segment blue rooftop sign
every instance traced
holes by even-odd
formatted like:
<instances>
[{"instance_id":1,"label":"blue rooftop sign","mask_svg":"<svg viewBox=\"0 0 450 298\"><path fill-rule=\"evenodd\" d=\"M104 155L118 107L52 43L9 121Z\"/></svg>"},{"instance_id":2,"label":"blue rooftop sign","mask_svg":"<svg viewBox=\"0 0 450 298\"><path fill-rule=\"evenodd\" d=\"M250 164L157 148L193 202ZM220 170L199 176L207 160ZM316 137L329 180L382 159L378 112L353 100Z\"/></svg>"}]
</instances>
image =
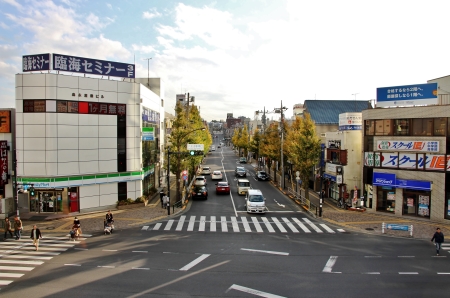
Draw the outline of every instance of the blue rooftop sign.
<instances>
[{"instance_id":1,"label":"blue rooftop sign","mask_svg":"<svg viewBox=\"0 0 450 298\"><path fill-rule=\"evenodd\" d=\"M422 105L433 104L437 104L437 90L438 88L437 83L431 83L425 84L410 85L387 87L377 88L377 100L376 107L403 106Z\"/></svg>"}]
</instances>

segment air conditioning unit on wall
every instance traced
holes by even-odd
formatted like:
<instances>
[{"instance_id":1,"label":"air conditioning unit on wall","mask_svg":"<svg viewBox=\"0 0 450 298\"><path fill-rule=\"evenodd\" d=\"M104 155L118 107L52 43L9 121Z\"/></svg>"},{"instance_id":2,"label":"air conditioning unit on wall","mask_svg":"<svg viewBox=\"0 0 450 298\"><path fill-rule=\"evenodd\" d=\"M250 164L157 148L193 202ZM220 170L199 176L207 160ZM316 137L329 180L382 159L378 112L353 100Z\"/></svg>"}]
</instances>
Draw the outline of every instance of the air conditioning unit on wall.
<instances>
[{"instance_id":1,"label":"air conditioning unit on wall","mask_svg":"<svg viewBox=\"0 0 450 298\"><path fill-rule=\"evenodd\" d=\"M321 133L320 136L321 138L325 138L326 137L326 133Z\"/></svg>"}]
</instances>

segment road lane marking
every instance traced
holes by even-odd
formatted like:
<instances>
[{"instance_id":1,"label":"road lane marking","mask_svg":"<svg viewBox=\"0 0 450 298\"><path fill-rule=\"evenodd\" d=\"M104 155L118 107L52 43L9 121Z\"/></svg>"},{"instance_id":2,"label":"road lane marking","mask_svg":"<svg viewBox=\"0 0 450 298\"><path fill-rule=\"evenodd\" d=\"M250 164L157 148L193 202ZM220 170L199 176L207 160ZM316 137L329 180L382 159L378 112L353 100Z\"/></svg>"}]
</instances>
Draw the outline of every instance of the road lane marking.
<instances>
[{"instance_id":1,"label":"road lane marking","mask_svg":"<svg viewBox=\"0 0 450 298\"><path fill-rule=\"evenodd\" d=\"M29 265L40 265L44 263L45 262L39 261L30 261L12 260L0 260L0 264L12 264Z\"/></svg>"},{"instance_id":2,"label":"road lane marking","mask_svg":"<svg viewBox=\"0 0 450 298\"><path fill-rule=\"evenodd\" d=\"M148 230L149 228L149 226L144 226L143 225L142 230Z\"/></svg>"},{"instance_id":3,"label":"road lane marking","mask_svg":"<svg viewBox=\"0 0 450 298\"><path fill-rule=\"evenodd\" d=\"M68 263L70 264L63 264L66 266L81 266L81 264L72 264Z\"/></svg>"},{"instance_id":4,"label":"road lane marking","mask_svg":"<svg viewBox=\"0 0 450 298\"><path fill-rule=\"evenodd\" d=\"M170 220L169 220L164 229L165 230L170 230L174 222L174 220L172 219Z\"/></svg>"},{"instance_id":5,"label":"road lane marking","mask_svg":"<svg viewBox=\"0 0 450 298\"><path fill-rule=\"evenodd\" d=\"M403 275L417 275L420 273L416 272L398 272L398 274Z\"/></svg>"},{"instance_id":6,"label":"road lane marking","mask_svg":"<svg viewBox=\"0 0 450 298\"><path fill-rule=\"evenodd\" d=\"M283 217L282 218L282 219L291 230L291 231L295 233L299 233L298 229L296 229L296 228L287 218Z\"/></svg>"},{"instance_id":7,"label":"road lane marking","mask_svg":"<svg viewBox=\"0 0 450 298\"><path fill-rule=\"evenodd\" d=\"M201 216L200 219L199 231L205 231L206 220L206 216Z\"/></svg>"},{"instance_id":8,"label":"road lane marking","mask_svg":"<svg viewBox=\"0 0 450 298\"><path fill-rule=\"evenodd\" d=\"M438 275L450 275L450 272L437 272Z\"/></svg>"},{"instance_id":9,"label":"road lane marking","mask_svg":"<svg viewBox=\"0 0 450 298\"><path fill-rule=\"evenodd\" d=\"M14 281L8 280L0 280L0 284L1 286L8 285Z\"/></svg>"},{"instance_id":10,"label":"road lane marking","mask_svg":"<svg viewBox=\"0 0 450 298\"><path fill-rule=\"evenodd\" d=\"M266 227L270 233L274 233L275 231L271 225L269 221L266 217L262 217L262 220Z\"/></svg>"},{"instance_id":11,"label":"road lane marking","mask_svg":"<svg viewBox=\"0 0 450 298\"><path fill-rule=\"evenodd\" d=\"M416 256L398 256L398 258L413 258Z\"/></svg>"},{"instance_id":12,"label":"road lane marking","mask_svg":"<svg viewBox=\"0 0 450 298\"><path fill-rule=\"evenodd\" d=\"M381 258L381 256L365 256L365 258Z\"/></svg>"},{"instance_id":13,"label":"road lane marking","mask_svg":"<svg viewBox=\"0 0 450 298\"><path fill-rule=\"evenodd\" d=\"M221 226L222 232L228 232L228 230L226 218L225 216L221 216Z\"/></svg>"},{"instance_id":14,"label":"road lane marking","mask_svg":"<svg viewBox=\"0 0 450 298\"><path fill-rule=\"evenodd\" d=\"M241 220L244 227L245 232L252 232L246 217L242 217Z\"/></svg>"},{"instance_id":15,"label":"road lane marking","mask_svg":"<svg viewBox=\"0 0 450 298\"><path fill-rule=\"evenodd\" d=\"M205 259L211 255L209 254L203 254L196 259L191 262L180 269L178 270L181 271L186 271L190 269L196 265L198 264Z\"/></svg>"},{"instance_id":16,"label":"road lane marking","mask_svg":"<svg viewBox=\"0 0 450 298\"><path fill-rule=\"evenodd\" d=\"M96 266L99 268L111 268L111 269L116 267L114 266Z\"/></svg>"},{"instance_id":17,"label":"road lane marking","mask_svg":"<svg viewBox=\"0 0 450 298\"><path fill-rule=\"evenodd\" d=\"M327 262L322 272L327 273L342 273L340 272L332 272L332 269L335 264L337 260L338 256L330 256L330 257Z\"/></svg>"},{"instance_id":18,"label":"road lane marking","mask_svg":"<svg viewBox=\"0 0 450 298\"><path fill-rule=\"evenodd\" d=\"M307 218L302 218L307 224L308 222L308 225L312 227L317 233L323 233L323 231L321 230L313 223Z\"/></svg>"},{"instance_id":19,"label":"road lane marking","mask_svg":"<svg viewBox=\"0 0 450 298\"><path fill-rule=\"evenodd\" d=\"M292 218L295 223L306 233L311 233L311 231L301 222L296 218Z\"/></svg>"},{"instance_id":20,"label":"road lane marking","mask_svg":"<svg viewBox=\"0 0 450 298\"><path fill-rule=\"evenodd\" d=\"M216 216L211 216L210 227L210 232L216 232Z\"/></svg>"},{"instance_id":21,"label":"road lane marking","mask_svg":"<svg viewBox=\"0 0 450 298\"><path fill-rule=\"evenodd\" d=\"M38 256L32 255L9 255L4 257L15 259L28 259L45 260L49 260L53 258L53 257Z\"/></svg>"},{"instance_id":22,"label":"road lane marking","mask_svg":"<svg viewBox=\"0 0 450 298\"><path fill-rule=\"evenodd\" d=\"M329 233L335 233L335 231L334 231L325 224L321 224L319 225Z\"/></svg>"},{"instance_id":23,"label":"road lane marking","mask_svg":"<svg viewBox=\"0 0 450 298\"><path fill-rule=\"evenodd\" d=\"M259 223L257 218L255 217L251 217L253 223L255 227L257 232L262 233L263 231Z\"/></svg>"},{"instance_id":24,"label":"road lane marking","mask_svg":"<svg viewBox=\"0 0 450 298\"><path fill-rule=\"evenodd\" d=\"M0 273L0 277L13 278L19 278L23 276L25 274L15 273Z\"/></svg>"},{"instance_id":25,"label":"road lane marking","mask_svg":"<svg viewBox=\"0 0 450 298\"><path fill-rule=\"evenodd\" d=\"M363 272L362 274L376 275L380 274L380 272Z\"/></svg>"},{"instance_id":26,"label":"road lane marking","mask_svg":"<svg viewBox=\"0 0 450 298\"><path fill-rule=\"evenodd\" d=\"M289 253L283 252L272 251L262 250L251 249L241 248L241 250L255 252L265 253L269 254L284 255L286 256L290 254Z\"/></svg>"},{"instance_id":27,"label":"road lane marking","mask_svg":"<svg viewBox=\"0 0 450 298\"><path fill-rule=\"evenodd\" d=\"M345 231L344 229L338 229L336 230L342 233L346 232Z\"/></svg>"},{"instance_id":28,"label":"road lane marking","mask_svg":"<svg viewBox=\"0 0 450 298\"><path fill-rule=\"evenodd\" d=\"M256 296L264 297L269 298L286 298L286 297L273 294L245 287L234 284L229 288L227 289L226 293L231 290L235 290L240 291L246 293L252 294Z\"/></svg>"},{"instance_id":29,"label":"road lane marking","mask_svg":"<svg viewBox=\"0 0 450 298\"><path fill-rule=\"evenodd\" d=\"M235 232L239 232L239 228L236 217L231 217L231 220L234 233Z\"/></svg>"},{"instance_id":30,"label":"road lane marking","mask_svg":"<svg viewBox=\"0 0 450 298\"><path fill-rule=\"evenodd\" d=\"M161 228L162 223L156 223L152 230L159 230L160 226Z\"/></svg>"},{"instance_id":31,"label":"road lane marking","mask_svg":"<svg viewBox=\"0 0 450 298\"><path fill-rule=\"evenodd\" d=\"M114 250L104 249L101 251L114 252L118 250Z\"/></svg>"},{"instance_id":32,"label":"road lane marking","mask_svg":"<svg viewBox=\"0 0 450 298\"><path fill-rule=\"evenodd\" d=\"M148 251L131 251L134 253L148 253Z\"/></svg>"},{"instance_id":33,"label":"road lane marking","mask_svg":"<svg viewBox=\"0 0 450 298\"><path fill-rule=\"evenodd\" d=\"M273 222L275 223L279 230L283 233L287 233L287 231L279 221L276 217L272 217Z\"/></svg>"},{"instance_id":34,"label":"road lane marking","mask_svg":"<svg viewBox=\"0 0 450 298\"><path fill-rule=\"evenodd\" d=\"M137 270L150 270L150 268L135 267L132 267L132 269Z\"/></svg>"},{"instance_id":35,"label":"road lane marking","mask_svg":"<svg viewBox=\"0 0 450 298\"><path fill-rule=\"evenodd\" d=\"M0 270L15 271L31 271L36 267L27 267L11 266L0 266Z\"/></svg>"},{"instance_id":36,"label":"road lane marking","mask_svg":"<svg viewBox=\"0 0 450 298\"><path fill-rule=\"evenodd\" d=\"M181 231L183 226L184 225L186 216L184 215L180 217L178 224L177 223L176 231Z\"/></svg>"},{"instance_id":37,"label":"road lane marking","mask_svg":"<svg viewBox=\"0 0 450 298\"><path fill-rule=\"evenodd\" d=\"M187 231L193 231L194 225L195 224L195 220L196 216L191 216L189 222L188 226Z\"/></svg>"}]
</instances>

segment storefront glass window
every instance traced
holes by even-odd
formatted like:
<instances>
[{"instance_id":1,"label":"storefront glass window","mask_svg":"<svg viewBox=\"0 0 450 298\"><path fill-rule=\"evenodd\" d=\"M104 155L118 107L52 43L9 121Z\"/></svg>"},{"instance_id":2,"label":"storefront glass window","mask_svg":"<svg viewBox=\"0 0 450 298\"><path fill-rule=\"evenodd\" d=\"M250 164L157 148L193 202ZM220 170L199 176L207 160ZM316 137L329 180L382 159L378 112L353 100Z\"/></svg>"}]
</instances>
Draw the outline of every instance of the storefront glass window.
<instances>
[{"instance_id":1,"label":"storefront glass window","mask_svg":"<svg viewBox=\"0 0 450 298\"><path fill-rule=\"evenodd\" d=\"M393 124L392 126L393 120L390 120L386 119L384 120L376 120L375 125L375 135L393 135Z\"/></svg>"},{"instance_id":2,"label":"storefront glass window","mask_svg":"<svg viewBox=\"0 0 450 298\"><path fill-rule=\"evenodd\" d=\"M416 118L411 121L413 121L412 134L415 136L431 136L433 132L433 119L425 118Z\"/></svg>"},{"instance_id":3,"label":"storefront glass window","mask_svg":"<svg viewBox=\"0 0 450 298\"><path fill-rule=\"evenodd\" d=\"M430 192L420 191L410 191L405 189L403 195L403 215L411 215L425 217L430 217Z\"/></svg>"},{"instance_id":4,"label":"storefront glass window","mask_svg":"<svg viewBox=\"0 0 450 298\"><path fill-rule=\"evenodd\" d=\"M408 136L410 133L409 124L409 120L407 119L395 119L394 122L394 135L403 136Z\"/></svg>"},{"instance_id":5,"label":"storefront glass window","mask_svg":"<svg viewBox=\"0 0 450 298\"><path fill-rule=\"evenodd\" d=\"M447 118L434 118L434 135L437 136L446 136L447 122Z\"/></svg>"},{"instance_id":6,"label":"storefront glass window","mask_svg":"<svg viewBox=\"0 0 450 298\"><path fill-rule=\"evenodd\" d=\"M372 136L374 135L375 127L375 120L365 120L365 135L368 136Z\"/></svg>"},{"instance_id":7,"label":"storefront glass window","mask_svg":"<svg viewBox=\"0 0 450 298\"><path fill-rule=\"evenodd\" d=\"M380 211L395 212L395 189L382 189L382 188L377 190L377 210Z\"/></svg>"}]
</instances>

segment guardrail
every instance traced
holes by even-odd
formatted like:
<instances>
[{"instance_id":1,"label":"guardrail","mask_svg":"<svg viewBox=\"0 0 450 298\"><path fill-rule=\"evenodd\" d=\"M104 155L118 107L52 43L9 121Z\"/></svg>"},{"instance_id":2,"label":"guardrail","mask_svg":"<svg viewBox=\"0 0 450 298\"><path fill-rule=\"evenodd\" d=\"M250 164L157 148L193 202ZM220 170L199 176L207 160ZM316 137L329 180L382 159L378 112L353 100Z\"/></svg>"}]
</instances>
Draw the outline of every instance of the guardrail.
<instances>
[{"instance_id":1,"label":"guardrail","mask_svg":"<svg viewBox=\"0 0 450 298\"><path fill-rule=\"evenodd\" d=\"M287 193L294 197L295 197L295 201L301 205L309 212L317 217L318 213L318 207L314 204L308 199L299 192L294 191L291 187L288 187L287 189Z\"/></svg>"}]
</instances>

